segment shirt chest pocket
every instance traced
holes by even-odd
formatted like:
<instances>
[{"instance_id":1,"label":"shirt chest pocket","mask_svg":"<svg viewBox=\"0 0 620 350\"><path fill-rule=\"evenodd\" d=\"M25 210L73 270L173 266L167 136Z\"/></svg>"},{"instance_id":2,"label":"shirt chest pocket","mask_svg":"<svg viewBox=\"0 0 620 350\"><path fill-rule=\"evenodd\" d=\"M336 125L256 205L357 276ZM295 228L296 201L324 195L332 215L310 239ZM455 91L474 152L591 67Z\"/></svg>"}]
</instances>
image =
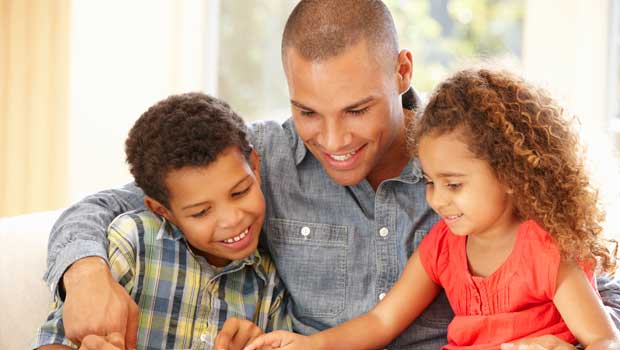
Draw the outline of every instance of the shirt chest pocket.
<instances>
[{"instance_id":1,"label":"shirt chest pocket","mask_svg":"<svg viewBox=\"0 0 620 350\"><path fill-rule=\"evenodd\" d=\"M343 312L345 305L347 250L348 235L346 226L319 224L280 219L269 219L267 227L268 243L270 251L275 261L280 275L288 289L293 301L293 311L297 317L324 318L334 317Z\"/></svg>"}]
</instances>

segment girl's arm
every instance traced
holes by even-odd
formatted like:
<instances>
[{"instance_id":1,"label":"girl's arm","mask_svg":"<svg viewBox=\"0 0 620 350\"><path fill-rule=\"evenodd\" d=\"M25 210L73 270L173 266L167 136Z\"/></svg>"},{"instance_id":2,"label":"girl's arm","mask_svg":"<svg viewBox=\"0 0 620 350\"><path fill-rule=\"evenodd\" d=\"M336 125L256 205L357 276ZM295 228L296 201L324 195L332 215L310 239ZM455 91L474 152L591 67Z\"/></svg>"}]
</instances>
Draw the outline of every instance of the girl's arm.
<instances>
[{"instance_id":1,"label":"girl's arm","mask_svg":"<svg viewBox=\"0 0 620 350\"><path fill-rule=\"evenodd\" d=\"M620 349L619 336L618 332L606 311L600 299L590 284L583 270L574 262L563 261L560 265L558 272L556 292L553 301L567 325L573 334L586 349Z\"/></svg>"},{"instance_id":2,"label":"girl's arm","mask_svg":"<svg viewBox=\"0 0 620 350\"><path fill-rule=\"evenodd\" d=\"M399 279L385 297L369 312L333 328L305 337L287 332L275 332L261 336L249 345L245 350L259 349L264 346L269 346L273 348L290 350L297 349L301 350L312 349L369 349L382 348L402 332L435 298L440 291L440 287L431 280L421 263L418 251L416 251L409 260Z\"/></svg>"}]
</instances>

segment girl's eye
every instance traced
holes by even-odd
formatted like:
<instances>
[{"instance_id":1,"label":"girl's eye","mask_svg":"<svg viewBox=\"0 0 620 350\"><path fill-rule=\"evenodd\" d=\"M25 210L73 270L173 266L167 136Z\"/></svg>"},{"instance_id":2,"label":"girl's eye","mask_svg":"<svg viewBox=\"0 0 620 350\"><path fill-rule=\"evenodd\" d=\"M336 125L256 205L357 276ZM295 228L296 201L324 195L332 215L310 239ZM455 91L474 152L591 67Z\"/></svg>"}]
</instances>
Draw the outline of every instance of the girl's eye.
<instances>
[{"instance_id":1,"label":"girl's eye","mask_svg":"<svg viewBox=\"0 0 620 350\"><path fill-rule=\"evenodd\" d=\"M361 109L350 110L347 112L355 116L357 116L365 114L369 109L369 107L365 107Z\"/></svg>"},{"instance_id":2,"label":"girl's eye","mask_svg":"<svg viewBox=\"0 0 620 350\"><path fill-rule=\"evenodd\" d=\"M208 209L203 209L199 212L191 215L191 217L195 218L199 218L204 216L208 213Z\"/></svg>"},{"instance_id":3,"label":"girl's eye","mask_svg":"<svg viewBox=\"0 0 620 350\"><path fill-rule=\"evenodd\" d=\"M424 181L426 186L432 185L434 184L433 181L429 180L431 179L423 178L423 182Z\"/></svg>"},{"instance_id":4,"label":"girl's eye","mask_svg":"<svg viewBox=\"0 0 620 350\"><path fill-rule=\"evenodd\" d=\"M235 197L239 197L244 195L248 193L250 190L252 186L251 185L244 189L244 190L232 193L232 196Z\"/></svg>"}]
</instances>

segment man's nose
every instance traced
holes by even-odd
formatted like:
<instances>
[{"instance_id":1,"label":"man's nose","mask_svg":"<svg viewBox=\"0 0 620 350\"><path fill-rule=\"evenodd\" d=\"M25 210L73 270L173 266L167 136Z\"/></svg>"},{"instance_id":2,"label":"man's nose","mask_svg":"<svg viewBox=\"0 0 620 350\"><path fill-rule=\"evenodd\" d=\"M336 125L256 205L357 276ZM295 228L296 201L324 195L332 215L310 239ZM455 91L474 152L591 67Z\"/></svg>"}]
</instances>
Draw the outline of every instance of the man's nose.
<instances>
[{"instance_id":1,"label":"man's nose","mask_svg":"<svg viewBox=\"0 0 620 350\"><path fill-rule=\"evenodd\" d=\"M343 122L337 117L329 117L324 120L320 134L319 143L324 150L330 153L336 153L345 149L350 142L350 135Z\"/></svg>"}]
</instances>

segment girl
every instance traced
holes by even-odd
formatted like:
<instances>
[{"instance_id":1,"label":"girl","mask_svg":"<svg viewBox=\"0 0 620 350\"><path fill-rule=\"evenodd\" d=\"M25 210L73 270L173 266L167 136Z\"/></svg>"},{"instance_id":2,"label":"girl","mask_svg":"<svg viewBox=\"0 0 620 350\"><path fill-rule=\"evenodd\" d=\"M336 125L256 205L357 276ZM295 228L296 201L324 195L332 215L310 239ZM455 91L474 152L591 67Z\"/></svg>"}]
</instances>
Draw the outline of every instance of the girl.
<instances>
[{"instance_id":1,"label":"girl","mask_svg":"<svg viewBox=\"0 0 620 350\"><path fill-rule=\"evenodd\" d=\"M427 186L427 201L442 218L432 229L409 260L400 278L387 295L368 313L336 327L307 337L285 332L276 332L257 338L246 350L269 346L282 349L365 349L384 347L411 323L437 295L443 286L456 316L448 327L448 344L443 349L494 349L522 338L532 338L550 334L568 343L578 342L590 349L619 349L618 333L598 297L593 280L594 269L613 272L615 268L615 254L610 254L603 244L601 223L604 215L597 205L597 193L591 188L578 148L578 137L564 118L563 110L543 91L508 73L485 70L466 70L458 73L438 87L420 120L408 122L409 137L414 155L419 158Z\"/></svg>"}]
</instances>

